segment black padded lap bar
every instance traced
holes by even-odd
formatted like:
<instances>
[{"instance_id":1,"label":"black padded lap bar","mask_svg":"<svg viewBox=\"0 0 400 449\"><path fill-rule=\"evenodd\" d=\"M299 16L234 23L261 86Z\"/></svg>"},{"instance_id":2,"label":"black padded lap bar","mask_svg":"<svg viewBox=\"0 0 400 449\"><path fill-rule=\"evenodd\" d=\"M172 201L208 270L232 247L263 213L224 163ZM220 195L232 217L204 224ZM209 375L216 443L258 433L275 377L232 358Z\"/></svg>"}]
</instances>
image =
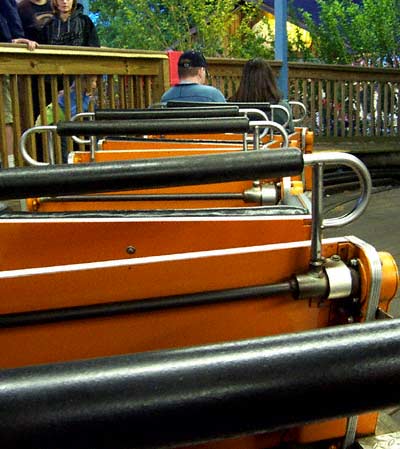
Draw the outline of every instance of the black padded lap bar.
<instances>
[{"instance_id":1,"label":"black padded lap bar","mask_svg":"<svg viewBox=\"0 0 400 449\"><path fill-rule=\"evenodd\" d=\"M337 417L355 415L369 411L398 405L400 398L400 327L399 319L365 324L349 325L265 338L175 350L152 352L50 365L44 365L0 371L0 439L3 448L80 449L106 449L171 447L286 428Z\"/></svg>"},{"instance_id":2,"label":"black padded lap bar","mask_svg":"<svg viewBox=\"0 0 400 449\"><path fill-rule=\"evenodd\" d=\"M277 151L268 151L264 150L247 152L165 158L147 159L101 163L68 165L57 165L41 167L27 167L0 171L0 200L34 197L61 195L69 195L113 191L217 183L241 180L250 180L295 175L301 173L303 168L303 157L301 152L295 148Z\"/></svg>"},{"instance_id":3,"label":"black padded lap bar","mask_svg":"<svg viewBox=\"0 0 400 449\"><path fill-rule=\"evenodd\" d=\"M133 120L154 119L177 118L188 118L231 117L239 116L239 108L234 105L227 106L209 107L183 108L165 109L148 109L114 110L110 109L104 110L97 110L95 113L95 120Z\"/></svg>"},{"instance_id":4,"label":"black padded lap bar","mask_svg":"<svg viewBox=\"0 0 400 449\"><path fill-rule=\"evenodd\" d=\"M274 103L266 102L231 102L228 104L237 106L241 109L250 109L248 108L256 109L260 109L264 111L270 111L271 107Z\"/></svg>"},{"instance_id":5,"label":"black padded lap bar","mask_svg":"<svg viewBox=\"0 0 400 449\"><path fill-rule=\"evenodd\" d=\"M57 133L62 136L81 135L112 135L129 134L133 135L138 134L156 134L205 133L221 133L225 132L242 133L249 131L249 120L245 117L217 117L215 118L193 118L161 119L157 120L151 119L147 121L141 120L134 120L112 121L114 120L59 122L57 125Z\"/></svg>"},{"instance_id":6,"label":"black padded lap bar","mask_svg":"<svg viewBox=\"0 0 400 449\"><path fill-rule=\"evenodd\" d=\"M187 107L189 109L194 109L197 107L195 106L204 108L204 106L212 108L216 105L220 106L225 105L235 106L239 108L239 110L250 109L256 109L261 111L265 113L271 119L272 111L271 106L279 103L261 102L236 102L220 103L206 102L208 103L199 102L172 101L174 100L167 102L166 106L171 109ZM247 115L250 120L260 120L260 115L253 113L248 113ZM289 118L289 114L287 114L287 121Z\"/></svg>"},{"instance_id":7,"label":"black padded lap bar","mask_svg":"<svg viewBox=\"0 0 400 449\"><path fill-rule=\"evenodd\" d=\"M241 109L259 109L263 111L269 113L271 110L271 106L275 103L265 102L236 102L220 103L206 102L208 103L200 102L196 102L174 101L172 100L167 102L167 108L180 108L185 107L189 108L204 107L204 106L211 107L218 105L219 106L226 105L235 106Z\"/></svg>"}]
</instances>

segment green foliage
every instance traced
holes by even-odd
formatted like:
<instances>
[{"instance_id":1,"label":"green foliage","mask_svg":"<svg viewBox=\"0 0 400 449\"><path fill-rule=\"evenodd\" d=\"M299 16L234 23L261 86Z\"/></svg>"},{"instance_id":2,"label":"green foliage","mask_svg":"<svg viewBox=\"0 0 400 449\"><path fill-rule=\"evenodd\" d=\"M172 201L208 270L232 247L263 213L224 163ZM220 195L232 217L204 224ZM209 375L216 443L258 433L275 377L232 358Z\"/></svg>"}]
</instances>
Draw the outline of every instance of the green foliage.
<instances>
[{"instance_id":1,"label":"green foliage","mask_svg":"<svg viewBox=\"0 0 400 449\"><path fill-rule=\"evenodd\" d=\"M262 39L257 37L251 27L260 16L259 0L250 2L241 2L240 13L242 20L238 27L235 21L238 12L236 0L165 0L161 1L145 0L92 0L91 9L97 16L96 24L102 44L109 47L142 49L162 51L167 49L184 50L191 48L201 49L209 56L219 56L248 57L257 55L270 56L272 50L267 50Z\"/></svg>"},{"instance_id":2,"label":"green foliage","mask_svg":"<svg viewBox=\"0 0 400 449\"><path fill-rule=\"evenodd\" d=\"M260 13L259 2L253 3L249 3L243 2L240 8L241 19L237 31L229 36L227 48L227 53L232 57L249 59L256 56L263 57L267 59L274 59L274 37L270 25L264 15ZM268 39L262 36L253 30L253 26L257 23L260 28L261 26L268 31Z\"/></svg>"},{"instance_id":3,"label":"green foliage","mask_svg":"<svg viewBox=\"0 0 400 449\"><path fill-rule=\"evenodd\" d=\"M292 41L288 41L288 59L291 61L295 61L300 59L304 61L308 61L313 59L312 51L309 45L304 42L301 32L299 28L297 28L295 37Z\"/></svg>"},{"instance_id":4,"label":"green foliage","mask_svg":"<svg viewBox=\"0 0 400 449\"><path fill-rule=\"evenodd\" d=\"M304 20L312 35L314 52L319 59L327 63L333 63L348 64L368 60L374 62L400 54L400 0L365 0L359 5L354 3L350 0L317 0L320 8L320 25L315 24L309 14L303 13Z\"/></svg>"}]
</instances>

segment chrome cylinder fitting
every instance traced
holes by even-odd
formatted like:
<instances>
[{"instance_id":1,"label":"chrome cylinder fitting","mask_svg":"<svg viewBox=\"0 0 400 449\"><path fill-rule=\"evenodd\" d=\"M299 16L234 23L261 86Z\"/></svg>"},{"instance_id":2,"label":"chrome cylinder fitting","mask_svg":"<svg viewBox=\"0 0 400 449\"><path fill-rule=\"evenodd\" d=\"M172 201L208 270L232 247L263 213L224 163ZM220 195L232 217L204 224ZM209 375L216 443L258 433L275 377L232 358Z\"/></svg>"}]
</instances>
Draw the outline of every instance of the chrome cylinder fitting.
<instances>
[{"instance_id":1,"label":"chrome cylinder fitting","mask_svg":"<svg viewBox=\"0 0 400 449\"><path fill-rule=\"evenodd\" d=\"M254 182L253 187L243 192L244 201L247 203L256 203L262 205L275 205L279 202L279 197L277 187L272 183L265 184L258 182Z\"/></svg>"},{"instance_id":2,"label":"chrome cylinder fitting","mask_svg":"<svg viewBox=\"0 0 400 449\"><path fill-rule=\"evenodd\" d=\"M293 278L297 286L297 299L336 299L349 297L357 292L358 288L358 284L357 277L353 275L354 269L350 268L336 255L323 261L320 267L315 268L304 274L297 275Z\"/></svg>"},{"instance_id":3,"label":"chrome cylinder fitting","mask_svg":"<svg viewBox=\"0 0 400 449\"><path fill-rule=\"evenodd\" d=\"M351 295L353 287L353 281L350 268L347 267L345 263L341 260L339 256L335 255L325 261L324 268L325 272L328 279L329 289L328 299L346 298Z\"/></svg>"}]
</instances>

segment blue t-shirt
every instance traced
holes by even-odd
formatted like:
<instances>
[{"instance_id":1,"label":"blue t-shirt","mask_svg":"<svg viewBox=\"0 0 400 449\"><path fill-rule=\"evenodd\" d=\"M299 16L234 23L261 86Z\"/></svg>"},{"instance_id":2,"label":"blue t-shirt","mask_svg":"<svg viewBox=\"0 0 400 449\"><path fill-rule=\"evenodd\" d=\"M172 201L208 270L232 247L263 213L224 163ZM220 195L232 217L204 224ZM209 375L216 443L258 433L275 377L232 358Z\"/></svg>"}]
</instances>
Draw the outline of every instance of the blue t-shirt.
<instances>
[{"instance_id":1,"label":"blue t-shirt","mask_svg":"<svg viewBox=\"0 0 400 449\"><path fill-rule=\"evenodd\" d=\"M174 86L164 93L161 99L161 102L166 102L174 100L177 101L208 102L226 102L226 100L222 93L216 88L211 86L194 83L182 83Z\"/></svg>"}]
</instances>

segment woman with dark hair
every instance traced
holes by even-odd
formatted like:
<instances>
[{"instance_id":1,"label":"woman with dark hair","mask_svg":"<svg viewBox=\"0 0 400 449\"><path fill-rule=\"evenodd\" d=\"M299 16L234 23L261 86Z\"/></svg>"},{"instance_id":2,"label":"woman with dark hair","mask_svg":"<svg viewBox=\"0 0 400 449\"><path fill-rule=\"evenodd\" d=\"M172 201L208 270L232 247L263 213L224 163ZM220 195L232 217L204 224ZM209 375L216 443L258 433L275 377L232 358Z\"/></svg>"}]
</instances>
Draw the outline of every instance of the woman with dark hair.
<instances>
[{"instance_id":1,"label":"woman with dark hair","mask_svg":"<svg viewBox=\"0 0 400 449\"><path fill-rule=\"evenodd\" d=\"M289 122L287 125L289 132L293 132L292 112L288 102L282 99L282 95L277 85L274 73L269 63L263 58L258 57L250 60L244 65L239 87L237 92L228 100L232 102L268 102L272 104L277 104L283 106L288 110L289 116ZM286 122L288 117L278 109L274 111L274 120L282 124Z\"/></svg>"},{"instance_id":2,"label":"woman with dark hair","mask_svg":"<svg viewBox=\"0 0 400 449\"><path fill-rule=\"evenodd\" d=\"M83 14L83 5L77 4L77 0L52 0L52 4L54 15L52 19L42 29L41 43L52 45L85 46L94 47L100 47L100 42L95 27L92 21L87 15Z\"/></svg>"}]
</instances>

